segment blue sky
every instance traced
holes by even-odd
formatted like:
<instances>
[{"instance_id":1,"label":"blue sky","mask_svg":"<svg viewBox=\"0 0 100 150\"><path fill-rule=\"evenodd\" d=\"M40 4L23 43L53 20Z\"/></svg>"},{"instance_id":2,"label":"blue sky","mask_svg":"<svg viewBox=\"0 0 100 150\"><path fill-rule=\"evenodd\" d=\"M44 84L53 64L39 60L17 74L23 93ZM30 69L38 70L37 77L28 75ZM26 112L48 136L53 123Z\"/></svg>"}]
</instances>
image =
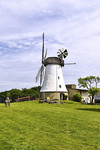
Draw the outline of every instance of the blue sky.
<instances>
[{"instance_id":1,"label":"blue sky","mask_svg":"<svg viewBox=\"0 0 100 150\"><path fill-rule=\"evenodd\" d=\"M69 54L65 61L66 62L76 62L76 65L70 66L65 66L63 69L64 78L66 84L77 84L77 79L80 77L84 77L92 75L100 76L99 66L100 62L100 0L54 0L41 0L43 1L37 0L0 0L0 91L9 90L13 88L28 88L39 85L39 82L35 84L35 77L38 71L41 64L42 35L43 32L45 32L45 49L48 48L48 56L57 56L58 49L62 48L67 48Z\"/></svg>"}]
</instances>

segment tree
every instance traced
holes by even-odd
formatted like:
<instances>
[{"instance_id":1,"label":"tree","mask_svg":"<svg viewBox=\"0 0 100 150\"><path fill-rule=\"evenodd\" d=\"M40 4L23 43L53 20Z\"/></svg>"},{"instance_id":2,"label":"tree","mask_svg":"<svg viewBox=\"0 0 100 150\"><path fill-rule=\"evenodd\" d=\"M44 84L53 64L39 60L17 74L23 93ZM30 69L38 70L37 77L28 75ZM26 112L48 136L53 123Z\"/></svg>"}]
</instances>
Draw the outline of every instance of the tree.
<instances>
[{"instance_id":1,"label":"tree","mask_svg":"<svg viewBox=\"0 0 100 150\"><path fill-rule=\"evenodd\" d=\"M21 92L21 97L25 97L30 95L29 90L30 89L24 88L23 88Z\"/></svg>"},{"instance_id":2,"label":"tree","mask_svg":"<svg viewBox=\"0 0 100 150\"><path fill-rule=\"evenodd\" d=\"M100 81L100 77L98 76L96 77L95 77L94 81L95 79L95 86L97 89L97 85Z\"/></svg>"},{"instance_id":3,"label":"tree","mask_svg":"<svg viewBox=\"0 0 100 150\"><path fill-rule=\"evenodd\" d=\"M80 78L79 77L78 82L79 87L81 87L89 89L91 88L93 83L94 83L95 79L95 76L89 76L88 78L88 76L84 78Z\"/></svg>"},{"instance_id":4,"label":"tree","mask_svg":"<svg viewBox=\"0 0 100 150\"><path fill-rule=\"evenodd\" d=\"M11 98L11 96L10 92L7 92L6 96L7 96Z\"/></svg>"},{"instance_id":5,"label":"tree","mask_svg":"<svg viewBox=\"0 0 100 150\"><path fill-rule=\"evenodd\" d=\"M94 76L88 76L84 78L80 78L79 77L78 82L79 87L83 87L89 89L92 87L93 87L94 83L95 84L95 88L97 88L97 85L100 81L100 77L96 76L98 77Z\"/></svg>"},{"instance_id":6,"label":"tree","mask_svg":"<svg viewBox=\"0 0 100 150\"><path fill-rule=\"evenodd\" d=\"M35 98L39 98L40 96L40 92L41 86L37 86L39 87L32 87L30 90L29 88L31 95Z\"/></svg>"},{"instance_id":7,"label":"tree","mask_svg":"<svg viewBox=\"0 0 100 150\"><path fill-rule=\"evenodd\" d=\"M94 96L98 94L99 90L99 88L91 87L93 88L90 88L88 92L92 98L91 101L93 103Z\"/></svg>"},{"instance_id":8,"label":"tree","mask_svg":"<svg viewBox=\"0 0 100 150\"><path fill-rule=\"evenodd\" d=\"M100 77L96 76L98 77L94 76L88 76L84 78L80 78L79 77L78 82L79 87L87 88L89 91L87 92L91 95L92 99L92 103L93 103L93 99L95 95L99 92L99 88L98 90L97 85L100 81ZM95 83L95 87L93 86Z\"/></svg>"},{"instance_id":9,"label":"tree","mask_svg":"<svg viewBox=\"0 0 100 150\"><path fill-rule=\"evenodd\" d=\"M7 93L10 91L3 91L5 92L1 92L0 95L0 102L2 102L3 103L7 96Z\"/></svg>"},{"instance_id":10,"label":"tree","mask_svg":"<svg viewBox=\"0 0 100 150\"><path fill-rule=\"evenodd\" d=\"M63 49L59 49L57 53L58 53L58 58L62 59L67 57L68 56L68 52L67 49L61 48Z\"/></svg>"},{"instance_id":11,"label":"tree","mask_svg":"<svg viewBox=\"0 0 100 150\"><path fill-rule=\"evenodd\" d=\"M12 89L10 92L12 101L13 101L19 97L21 97L21 90L17 89Z\"/></svg>"},{"instance_id":12,"label":"tree","mask_svg":"<svg viewBox=\"0 0 100 150\"><path fill-rule=\"evenodd\" d=\"M8 95L10 98L11 100L12 98L13 103L15 99L24 97L29 96L31 96L33 98L39 98L40 96L40 92L41 86L37 86L39 87L33 87L29 89L25 88L24 88L21 90L17 89L13 89L9 91L1 92L0 93L0 102L4 102L4 101Z\"/></svg>"}]
</instances>

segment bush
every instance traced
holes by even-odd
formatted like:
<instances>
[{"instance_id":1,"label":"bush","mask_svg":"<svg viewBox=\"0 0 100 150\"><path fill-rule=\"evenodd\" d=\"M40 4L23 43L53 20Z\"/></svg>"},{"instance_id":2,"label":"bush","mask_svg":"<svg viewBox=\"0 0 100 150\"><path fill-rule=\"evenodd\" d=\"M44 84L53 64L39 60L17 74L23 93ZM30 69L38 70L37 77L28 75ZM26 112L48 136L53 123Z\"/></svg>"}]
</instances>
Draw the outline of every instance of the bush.
<instances>
[{"instance_id":1,"label":"bush","mask_svg":"<svg viewBox=\"0 0 100 150\"><path fill-rule=\"evenodd\" d=\"M81 102L82 98L81 94L77 93L73 94L73 101L80 102Z\"/></svg>"}]
</instances>

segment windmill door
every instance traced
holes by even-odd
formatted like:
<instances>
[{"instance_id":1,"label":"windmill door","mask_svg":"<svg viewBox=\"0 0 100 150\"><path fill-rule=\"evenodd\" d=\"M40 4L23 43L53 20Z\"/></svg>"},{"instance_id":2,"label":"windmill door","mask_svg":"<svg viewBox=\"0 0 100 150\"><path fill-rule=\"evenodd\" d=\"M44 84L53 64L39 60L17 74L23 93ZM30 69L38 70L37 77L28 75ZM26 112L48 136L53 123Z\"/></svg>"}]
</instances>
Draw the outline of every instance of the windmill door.
<instances>
[{"instance_id":1,"label":"windmill door","mask_svg":"<svg viewBox=\"0 0 100 150\"><path fill-rule=\"evenodd\" d=\"M60 93L60 100L64 100L64 94L62 93Z\"/></svg>"}]
</instances>

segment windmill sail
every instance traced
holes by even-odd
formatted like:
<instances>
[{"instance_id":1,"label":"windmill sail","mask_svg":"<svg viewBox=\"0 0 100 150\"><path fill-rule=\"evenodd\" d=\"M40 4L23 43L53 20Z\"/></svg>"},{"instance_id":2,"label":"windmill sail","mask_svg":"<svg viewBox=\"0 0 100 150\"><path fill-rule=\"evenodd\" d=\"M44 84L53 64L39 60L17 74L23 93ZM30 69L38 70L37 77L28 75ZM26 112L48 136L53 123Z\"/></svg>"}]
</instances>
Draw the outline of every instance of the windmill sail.
<instances>
[{"instance_id":1,"label":"windmill sail","mask_svg":"<svg viewBox=\"0 0 100 150\"><path fill-rule=\"evenodd\" d=\"M44 57L44 61L46 59L47 55L47 50L46 48L45 56Z\"/></svg>"},{"instance_id":2,"label":"windmill sail","mask_svg":"<svg viewBox=\"0 0 100 150\"><path fill-rule=\"evenodd\" d=\"M42 64L37 74L35 80L36 78L36 83L39 79L40 77L40 85L41 85L43 80L44 74L44 62L47 56L47 48L45 54L44 53L44 34L43 32L42 41L43 39L42 50Z\"/></svg>"},{"instance_id":3,"label":"windmill sail","mask_svg":"<svg viewBox=\"0 0 100 150\"><path fill-rule=\"evenodd\" d=\"M40 77L40 84L41 86L42 82L44 75L44 66L42 64L41 68Z\"/></svg>"},{"instance_id":4,"label":"windmill sail","mask_svg":"<svg viewBox=\"0 0 100 150\"><path fill-rule=\"evenodd\" d=\"M44 61L44 32L43 34L43 39L42 52L42 64Z\"/></svg>"},{"instance_id":5,"label":"windmill sail","mask_svg":"<svg viewBox=\"0 0 100 150\"><path fill-rule=\"evenodd\" d=\"M35 79L36 81L37 82L40 76L42 66L41 66L37 74Z\"/></svg>"}]
</instances>

